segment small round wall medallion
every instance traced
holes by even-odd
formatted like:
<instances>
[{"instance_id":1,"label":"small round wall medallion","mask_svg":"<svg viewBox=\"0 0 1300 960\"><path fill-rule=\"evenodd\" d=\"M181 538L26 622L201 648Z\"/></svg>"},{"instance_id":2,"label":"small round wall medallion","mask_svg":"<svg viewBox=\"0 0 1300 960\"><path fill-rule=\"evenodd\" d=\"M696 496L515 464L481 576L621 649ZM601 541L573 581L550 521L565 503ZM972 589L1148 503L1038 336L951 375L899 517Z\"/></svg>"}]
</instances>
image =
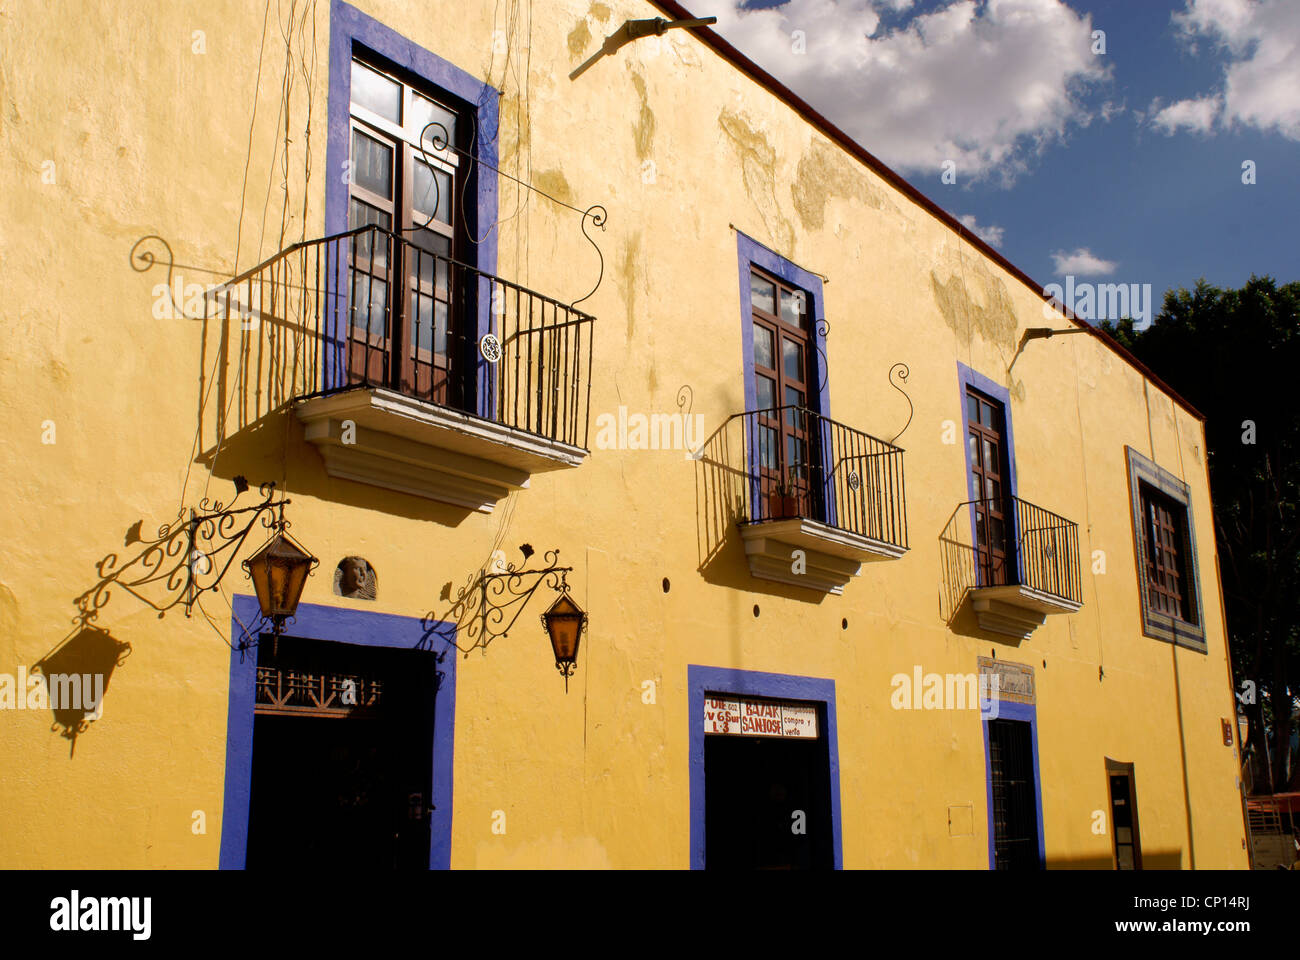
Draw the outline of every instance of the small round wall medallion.
<instances>
[{"instance_id":1,"label":"small round wall medallion","mask_svg":"<svg viewBox=\"0 0 1300 960\"><path fill-rule=\"evenodd\" d=\"M483 336L479 342L479 350L484 359L490 363L496 364L501 358L502 354L502 348L499 340L496 335L489 333Z\"/></svg>"},{"instance_id":2,"label":"small round wall medallion","mask_svg":"<svg viewBox=\"0 0 1300 960\"><path fill-rule=\"evenodd\" d=\"M848 485L851 490L856 492L860 488L861 482L859 475L856 471L850 471L847 479Z\"/></svg>"}]
</instances>

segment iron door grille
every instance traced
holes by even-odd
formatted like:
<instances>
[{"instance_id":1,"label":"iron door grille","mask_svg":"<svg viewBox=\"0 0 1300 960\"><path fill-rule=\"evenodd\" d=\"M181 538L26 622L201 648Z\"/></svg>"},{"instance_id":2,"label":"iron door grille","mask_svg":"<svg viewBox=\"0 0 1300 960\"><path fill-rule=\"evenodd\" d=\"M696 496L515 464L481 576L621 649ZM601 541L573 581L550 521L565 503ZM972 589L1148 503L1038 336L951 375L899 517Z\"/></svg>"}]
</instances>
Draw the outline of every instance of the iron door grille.
<instances>
[{"instance_id":1,"label":"iron door grille","mask_svg":"<svg viewBox=\"0 0 1300 960\"><path fill-rule=\"evenodd\" d=\"M1039 868L1037 818L1030 723L1022 721L995 719L989 721L989 742L994 820L995 868L999 870L1033 870Z\"/></svg>"}]
</instances>

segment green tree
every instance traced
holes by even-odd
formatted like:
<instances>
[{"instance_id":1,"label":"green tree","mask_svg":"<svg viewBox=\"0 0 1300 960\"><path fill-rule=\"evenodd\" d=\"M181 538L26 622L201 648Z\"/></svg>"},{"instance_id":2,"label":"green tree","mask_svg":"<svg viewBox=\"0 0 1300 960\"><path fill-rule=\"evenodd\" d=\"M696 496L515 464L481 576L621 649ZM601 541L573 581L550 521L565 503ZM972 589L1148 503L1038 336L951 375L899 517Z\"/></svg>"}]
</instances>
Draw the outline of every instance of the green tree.
<instances>
[{"instance_id":1,"label":"green tree","mask_svg":"<svg viewBox=\"0 0 1300 960\"><path fill-rule=\"evenodd\" d=\"M1272 278L1253 277L1240 290L1220 290L1201 280L1193 290L1167 291L1161 312L1147 328L1138 332L1130 319L1101 326L1205 415L1208 461L1229 636L1237 683L1250 678L1257 686L1256 704L1242 704L1250 720L1250 744L1260 757L1268 728L1274 790L1300 787L1300 771L1290 748L1294 706L1300 689L1300 483L1300 281L1278 286Z\"/></svg>"}]
</instances>

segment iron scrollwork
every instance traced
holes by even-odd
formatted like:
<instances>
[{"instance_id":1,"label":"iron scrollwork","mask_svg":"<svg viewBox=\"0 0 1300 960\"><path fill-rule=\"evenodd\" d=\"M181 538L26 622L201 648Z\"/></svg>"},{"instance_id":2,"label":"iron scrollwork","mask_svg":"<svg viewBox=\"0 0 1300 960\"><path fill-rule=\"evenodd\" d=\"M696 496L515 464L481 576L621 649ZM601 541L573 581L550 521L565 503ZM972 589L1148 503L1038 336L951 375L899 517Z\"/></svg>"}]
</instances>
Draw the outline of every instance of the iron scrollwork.
<instances>
[{"instance_id":1,"label":"iron scrollwork","mask_svg":"<svg viewBox=\"0 0 1300 960\"><path fill-rule=\"evenodd\" d=\"M449 133L445 125L437 121L430 121L420 132L419 145L424 161L432 166L429 154L425 146L426 140L435 152L449 150L466 159L512 181L522 187L547 199L556 204L581 215L580 225L583 235L598 255L599 269L596 283L587 294L569 304L570 310L593 296L602 284L605 265L603 253L593 237L588 232L588 222L604 231L609 214L603 205L594 204L584 210L557 198L535 186L512 175L480 159L475 151L463 149L451 143ZM431 177L431 183L434 193L434 202L427 205L427 209L438 210L441 204L440 188L437 177ZM409 229L417 230L428 226L435 217L431 214L424 224ZM462 187L461 207L463 219L464 191ZM486 237L486 233L483 238L478 238L474 242L482 242ZM490 227L488 233L497 226L498 221Z\"/></svg>"},{"instance_id":2,"label":"iron scrollwork","mask_svg":"<svg viewBox=\"0 0 1300 960\"><path fill-rule=\"evenodd\" d=\"M544 566L539 569L530 569L500 562L479 575L473 582L459 589L456 598L445 616L438 617L432 611L423 619L427 635L440 637L466 657L475 649L485 650L493 639L506 637L534 594L543 586L562 594L568 593L567 573L572 572L572 567L558 565L558 548L543 553ZM535 551L529 544L520 547L526 564ZM469 642L462 646L461 637Z\"/></svg>"},{"instance_id":3,"label":"iron scrollwork","mask_svg":"<svg viewBox=\"0 0 1300 960\"><path fill-rule=\"evenodd\" d=\"M99 581L74 600L82 623L94 620L110 598L114 587L120 587L164 617L171 609L184 605L187 618L202 593L217 590L257 520L270 529L283 522L283 507L290 502L287 498L276 498L275 483L269 481L259 486L260 503L236 509L232 506L249 487L243 476L235 477L236 497L229 508L220 501L204 497L197 507L181 508L173 521L160 526L154 539L141 538L142 519L129 528L124 539L125 546L142 545L140 552L124 562L116 551L108 554L95 565ZM150 596L160 590L161 598ZM281 520L273 515L279 509Z\"/></svg>"},{"instance_id":4,"label":"iron scrollwork","mask_svg":"<svg viewBox=\"0 0 1300 960\"><path fill-rule=\"evenodd\" d=\"M914 409L909 396L894 380L897 374L897 380L906 383L910 374L910 368L904 362L897 362L890 367L888 378L891 386L903 395L909 406L909 415L903 427L889 442L893 444L909 427L914 414Z\"/></svg>"}]
</instances>

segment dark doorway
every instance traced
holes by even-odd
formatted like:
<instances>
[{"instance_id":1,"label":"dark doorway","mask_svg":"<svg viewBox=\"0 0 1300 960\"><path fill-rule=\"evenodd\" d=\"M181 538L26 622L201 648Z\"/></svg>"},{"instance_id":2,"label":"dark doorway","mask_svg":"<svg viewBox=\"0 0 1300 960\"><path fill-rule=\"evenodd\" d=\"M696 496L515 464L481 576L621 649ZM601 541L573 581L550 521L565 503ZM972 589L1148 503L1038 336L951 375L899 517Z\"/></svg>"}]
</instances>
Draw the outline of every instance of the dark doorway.
<instances>
[{"instance_id":1,"label":"dark doorway","mask_svg":"<svg viewBox=\"0 0 1300 960\"><path fill-rule=\"evenodd\" d=\"M826 739L795 739L725 735L705 735L705 866L712 869L769 870L830 869L834 867L828 746ZM801 811L803 833L796 833L797 811Z\"/></svg>"},{"instance_id":2,"label":"dark doorway","mask_svg":"<svg viewBox=\"0 0 1300 960\"><path fill-rule=\"evenodd\" d=\"M429 864L433 726L437 663L432 653L283 637L274 645L267 636L258 647L251 788L246 868L427 869Z\"/></svg>"},{"instance_id":3,"label":"dark doorway","mask_svg":"<svg viewBox=\"0 0 1300 960\"><path fill-rule=\"evenodd\" d=\"M1025 721L990 719L988 723L989 744L994 818L995 866L997 870L1035 870L1040 868L1037 809L1031 724Z\"/></svg>"}]
</instances>

